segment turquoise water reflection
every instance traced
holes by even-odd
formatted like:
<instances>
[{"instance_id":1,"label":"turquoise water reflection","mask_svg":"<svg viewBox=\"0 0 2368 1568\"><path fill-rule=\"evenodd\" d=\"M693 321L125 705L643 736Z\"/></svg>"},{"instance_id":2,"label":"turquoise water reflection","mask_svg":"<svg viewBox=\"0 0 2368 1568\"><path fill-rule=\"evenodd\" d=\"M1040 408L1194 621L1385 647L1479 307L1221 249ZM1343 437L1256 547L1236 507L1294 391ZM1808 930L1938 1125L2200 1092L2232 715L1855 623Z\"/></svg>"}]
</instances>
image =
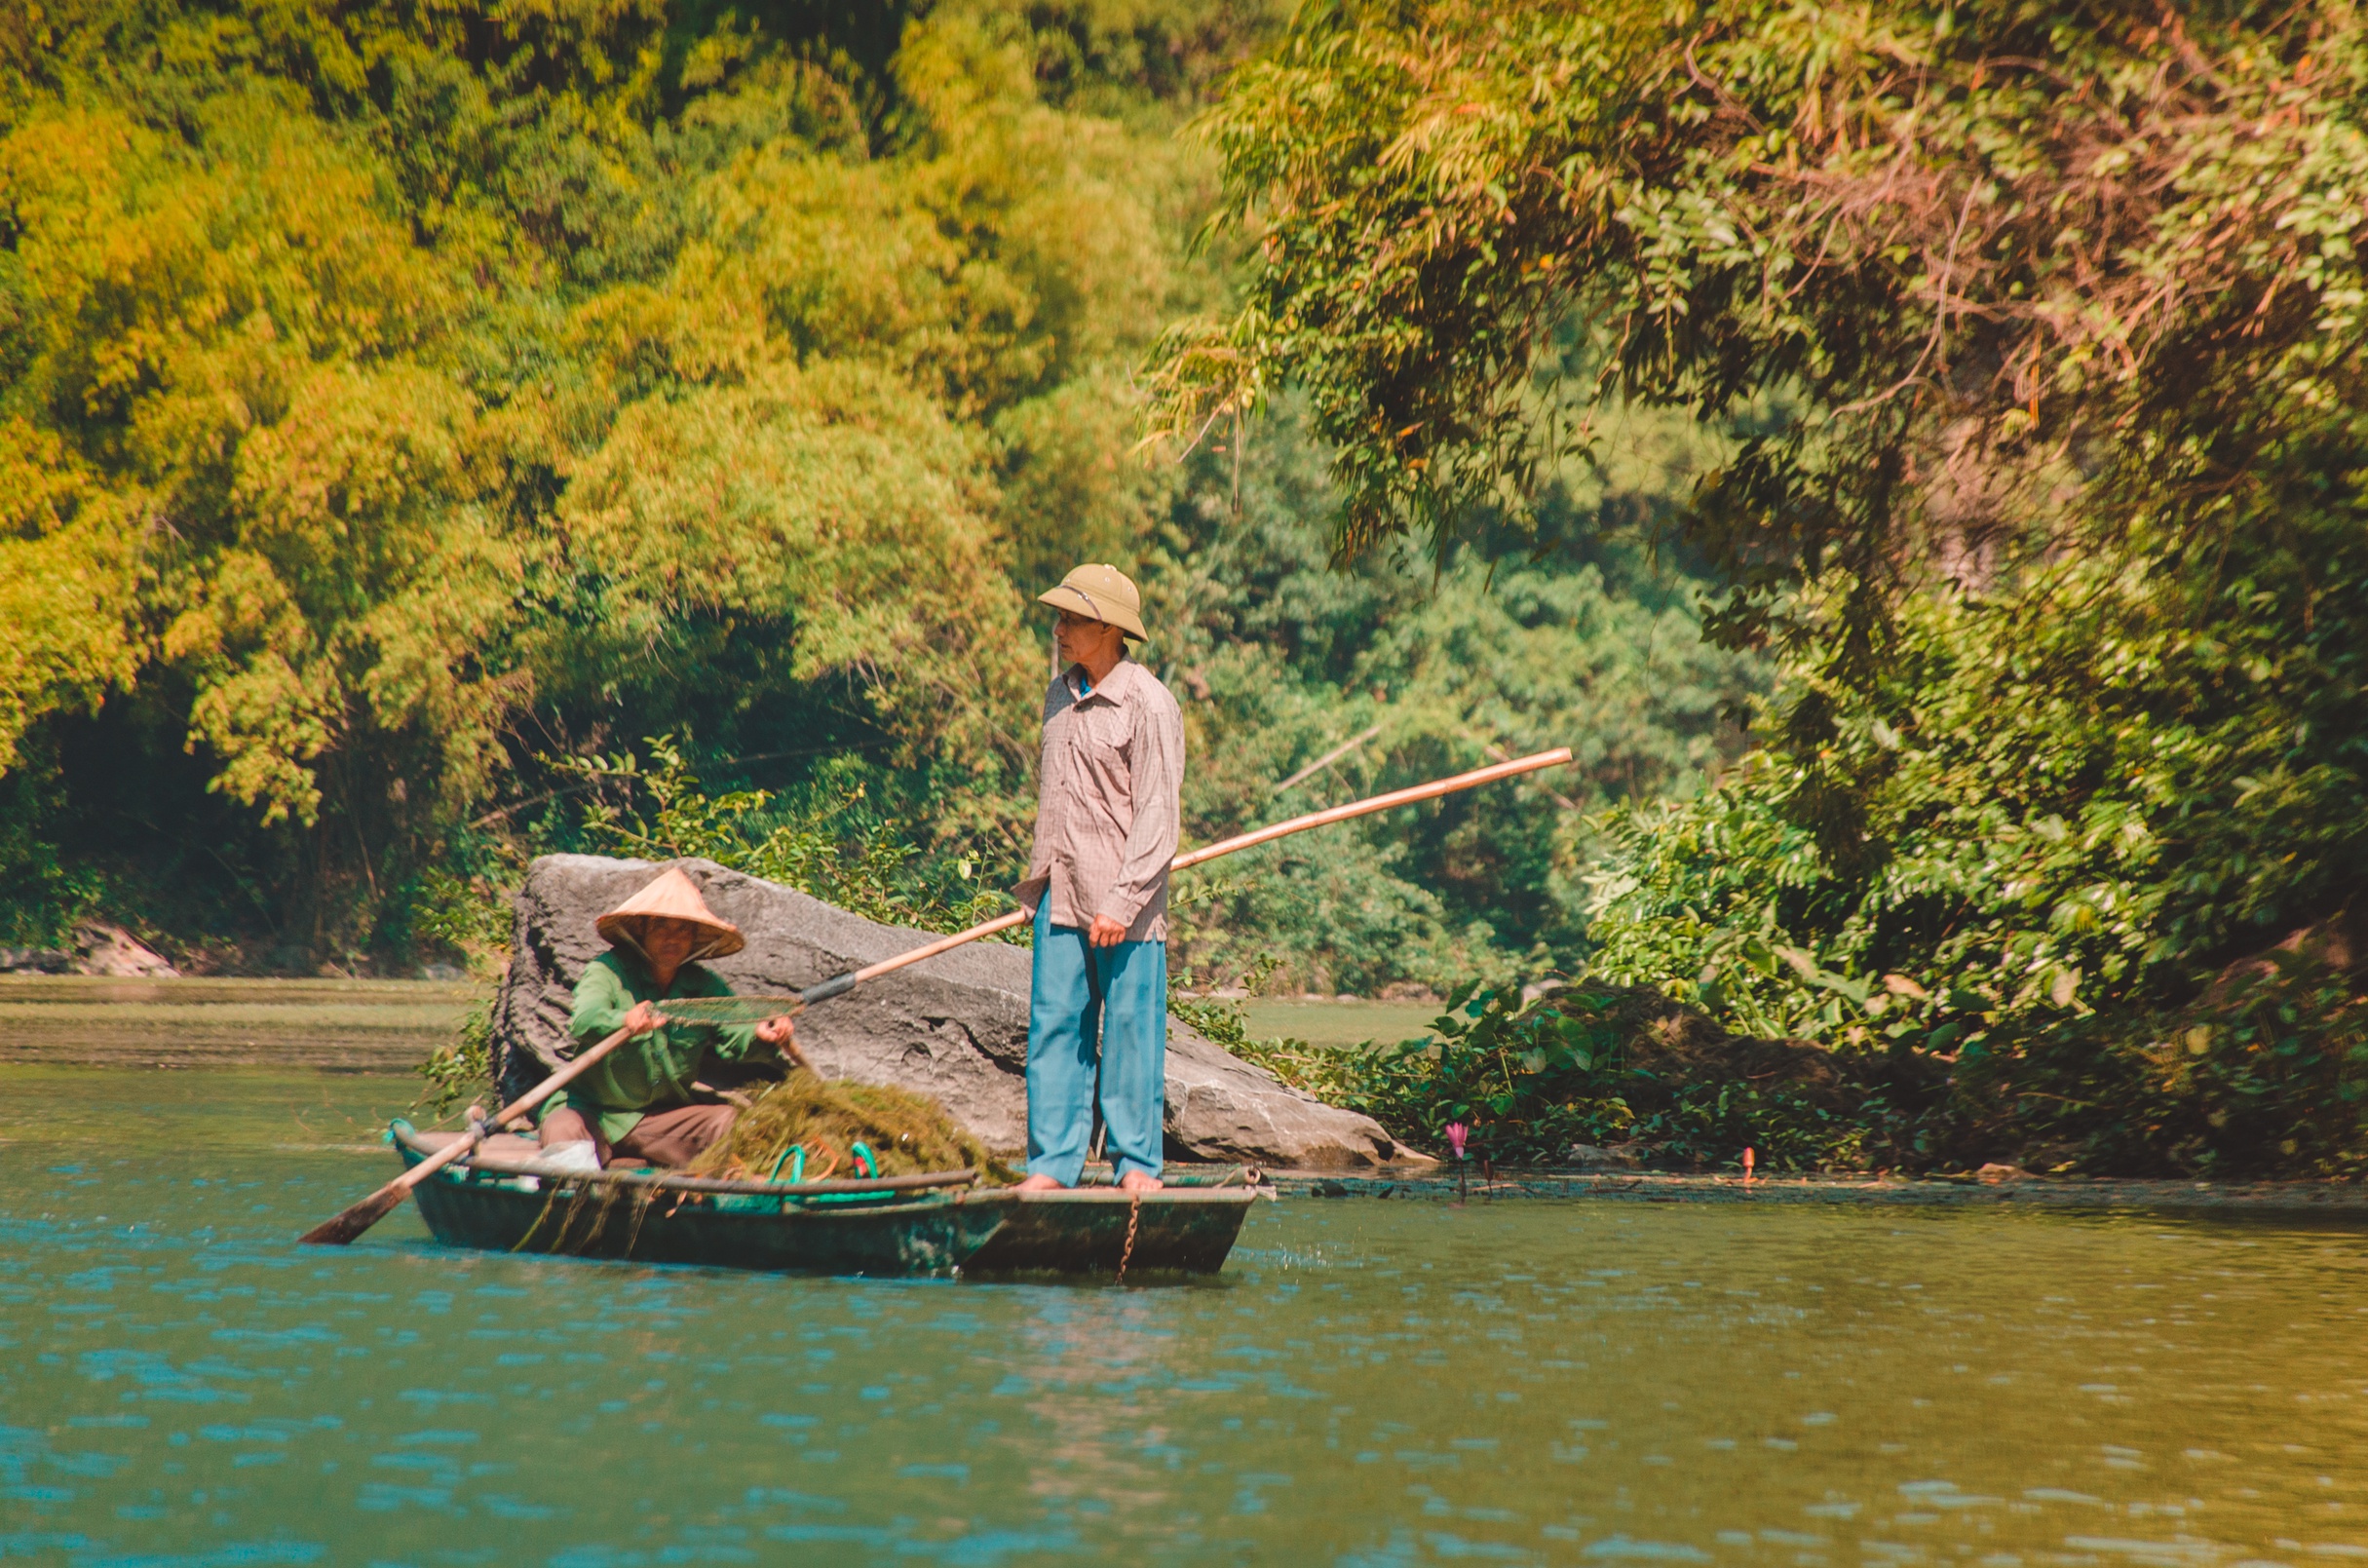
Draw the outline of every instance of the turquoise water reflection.
<instances>
[{"instance_id":1,"label":"turquoise water reflection","mask_svg":"<svg viewBox=\"0 0 2368 1568\"><path fill-rule=\"evenodd\" d=\"M144 1116L203 1118L206 1078L9 1075L11 1143L0 1147L0 1555L77 1564L550 1563L581 1568L705 1562L1438 1562L2327 1564L2368 1558L2368 1267L2351 1233L2176 1218L1507 1204L1465 1207L1307 1199L1260 1209L1221 1283L1150 1290L787 1280L456 1254L436 1249L406 1213L347 1253L296 1249L288 1239L392 1166L342 1153L270 1148L285 1108L233 1083L218 1106L240 1147L138 1163L43 1108L159 1093ZM386 1087L349 1080L303 1093L374 1113Z\"/></svg>"}]
</instances>

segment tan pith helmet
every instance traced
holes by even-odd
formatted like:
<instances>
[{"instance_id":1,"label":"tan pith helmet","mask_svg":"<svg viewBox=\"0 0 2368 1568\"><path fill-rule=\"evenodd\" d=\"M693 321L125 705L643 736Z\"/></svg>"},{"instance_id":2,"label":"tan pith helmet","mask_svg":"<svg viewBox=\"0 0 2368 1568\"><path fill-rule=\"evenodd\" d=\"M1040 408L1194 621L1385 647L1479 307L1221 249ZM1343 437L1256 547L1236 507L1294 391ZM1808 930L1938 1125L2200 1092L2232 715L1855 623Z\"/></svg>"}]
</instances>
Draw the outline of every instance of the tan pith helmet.
<instances>
[{"instance_id":1,"label":"tan pith helmet","mask_svg":"<svg viewBox=\"0 0 2368 1568\"><path fill-rule=\"evenodd\" d=\"M1058 586L1039 595L1038 601L1118 627L1126 633L1137 639L1148 639L1140 615L1141 599L1134 582L1109 564L1088 564L1072 569Z\"/></svg>"},{"instance_id":2,"label":"tan pith helmet","mask_svg":"<svg viewBox=\"0 0 2368 1568\"><path fill-rule=\"evenodd\" d=\"M695 883L679 868L669 867L616 908L598 917L594 925L601 937L613 944L624 945L646 957L644 937L649 921L660 919L681 921L707 929L713 939L690 953L689 962L730 955L745 948L745 937L738 927L711 912Z\"/></svg>"}]
</instances>

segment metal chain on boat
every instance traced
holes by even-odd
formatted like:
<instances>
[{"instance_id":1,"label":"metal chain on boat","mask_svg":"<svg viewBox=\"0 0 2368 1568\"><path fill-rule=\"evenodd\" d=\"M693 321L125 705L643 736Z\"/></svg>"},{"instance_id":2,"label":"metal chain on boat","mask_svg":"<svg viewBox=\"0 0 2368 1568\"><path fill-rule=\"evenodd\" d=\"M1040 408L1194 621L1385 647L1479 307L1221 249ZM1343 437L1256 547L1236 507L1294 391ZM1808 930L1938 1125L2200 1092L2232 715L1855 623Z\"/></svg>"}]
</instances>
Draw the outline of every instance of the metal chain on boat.
<instances>
[{"instance_id":1,"label":"metal chain on boat","mask_svg":"<svg viewBox=\"0 0 2368 1568\"><path fill-rule=\"evenodd\" d=\"M1129 1217L1125 1245L1117 1274L1116 1283L1123 1284L1125 1276L1136 1243L1142 1194L1138 1188L1131 1196Z\"/></svg>"}]
</instances>

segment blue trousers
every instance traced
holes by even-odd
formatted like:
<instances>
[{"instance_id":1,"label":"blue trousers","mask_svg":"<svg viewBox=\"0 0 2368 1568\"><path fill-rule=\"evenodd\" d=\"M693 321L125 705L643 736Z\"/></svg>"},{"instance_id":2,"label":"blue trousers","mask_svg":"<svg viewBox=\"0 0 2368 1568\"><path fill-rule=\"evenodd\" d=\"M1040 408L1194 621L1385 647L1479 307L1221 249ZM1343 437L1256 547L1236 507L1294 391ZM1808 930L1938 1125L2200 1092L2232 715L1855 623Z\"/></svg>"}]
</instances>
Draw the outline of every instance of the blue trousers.
<instances>
[{"instance_id":1,"label":"blue trousers","mask_svg":"<svg viewBox=\"0 0 2368 1568\"><path fill-rule=\"evenodd\" d=\"M1089 1149L1097 1078L1101 1115L1116 1176L1137 1169L1156 1178L1163 1166L1166 1011L1166 955L1164 941L1129 941L1099 949L1089 945L1085 930L1050 925L1049 889L1036 914L1027 1072L1029 1174L1048 1174L1067 1186L1078 1182Z\"/></svg>"}]
</instances>

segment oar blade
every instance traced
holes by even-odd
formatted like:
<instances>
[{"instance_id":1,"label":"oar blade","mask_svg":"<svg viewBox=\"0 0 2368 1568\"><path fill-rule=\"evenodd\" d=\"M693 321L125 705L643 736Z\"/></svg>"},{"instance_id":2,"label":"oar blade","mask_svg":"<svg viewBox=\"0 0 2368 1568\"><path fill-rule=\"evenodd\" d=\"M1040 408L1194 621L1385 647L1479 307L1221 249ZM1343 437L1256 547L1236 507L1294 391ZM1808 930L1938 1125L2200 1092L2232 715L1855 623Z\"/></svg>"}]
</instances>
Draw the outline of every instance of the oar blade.
<instances>
[{"instance_id":1,"label":"oar blade","mask_svg":"<svg viewBox=\"0 0 2368 1568\"><path fill-rule=\"evenodd\" d=\"M301 1236L299 1242L306 1244L342 1245L351 1243L401 1205L408 1195L408 1186L398 1178Z\"/></svg>"}]
</instances>

